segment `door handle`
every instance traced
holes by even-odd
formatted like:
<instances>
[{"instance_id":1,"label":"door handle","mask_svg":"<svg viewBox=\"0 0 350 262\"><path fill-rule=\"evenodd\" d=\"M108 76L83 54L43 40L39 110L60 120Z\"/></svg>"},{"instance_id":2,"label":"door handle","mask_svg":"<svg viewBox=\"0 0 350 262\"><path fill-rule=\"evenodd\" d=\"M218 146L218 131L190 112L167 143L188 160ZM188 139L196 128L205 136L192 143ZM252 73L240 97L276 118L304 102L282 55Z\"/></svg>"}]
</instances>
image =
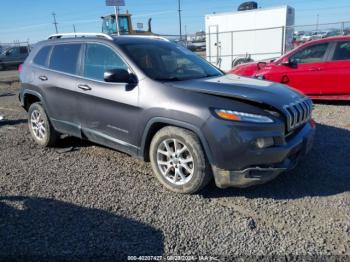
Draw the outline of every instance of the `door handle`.
<instances>
[{"instance_id":1,"label":"door handle","mask_svg":"<svg viewBox=\"0 0 350 262\"><path fill-rule=\"evenodd\" d=\"M48 80L47 76L39 76L39 79L42 81L47 81Z\"/></svg>"},{"instance_id":2,"label":"door handle","mask_svg":"<svg viewBox=\"0 0 350 262\"><path fill-rule=\"evenodd\" d=\"M321 68L317 68L313 67L315 68L310 68L309 71L321 71Z\"/></svg>"},{"instance_id":3,"label":"door handle","mask_svg":"<svg viewBox=\"0 0 350 262\"><path fill-rule=\"evenodd\" d=\"M83 90L84 91L88 91L92 89L89 85L84 84L80 84L79 83L78 88Z\"/></svg>"}]
</instances>

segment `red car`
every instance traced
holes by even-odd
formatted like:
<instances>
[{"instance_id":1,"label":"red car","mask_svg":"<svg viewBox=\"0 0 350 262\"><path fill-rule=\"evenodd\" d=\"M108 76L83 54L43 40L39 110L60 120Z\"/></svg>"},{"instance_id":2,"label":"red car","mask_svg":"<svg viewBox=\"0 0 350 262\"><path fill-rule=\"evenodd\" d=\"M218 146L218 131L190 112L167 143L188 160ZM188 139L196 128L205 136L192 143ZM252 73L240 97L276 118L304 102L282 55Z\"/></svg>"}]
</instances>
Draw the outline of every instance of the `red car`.
<instances>
[{"instance_id":1,"label":"red car","mask_svg":"<svg viewBox=\"0 0 350 262\"><path fill-rule=\"evenodd\" d=\"M229 72L231 73L244 76L254 77L271 81L283 83L301 91L313 99L336 100L350 100L350 36L335 37L312 41L302 45L276 60L267 62L255 62L238 65Z\"/></svg>"}]
</instances>

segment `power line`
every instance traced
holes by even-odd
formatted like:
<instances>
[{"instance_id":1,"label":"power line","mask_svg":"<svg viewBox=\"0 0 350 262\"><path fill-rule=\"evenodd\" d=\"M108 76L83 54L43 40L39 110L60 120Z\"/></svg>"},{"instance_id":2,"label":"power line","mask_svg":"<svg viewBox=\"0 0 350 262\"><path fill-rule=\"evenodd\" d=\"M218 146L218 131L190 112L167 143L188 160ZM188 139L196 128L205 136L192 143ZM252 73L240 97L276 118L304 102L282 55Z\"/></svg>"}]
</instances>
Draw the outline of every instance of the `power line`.
<instances>
[{"instance_id":1,"label":"power line","mask_svg":"<svg viewBox=\"0 0 350 262\"><path fill-rule=\"evenodd\" d=\"M56 35L58 32L57 24L58 26L58 24L56 20L56 15L54 11L52 14L54 21L53 23L55 27Z\"/></svg>"}]
</instances>

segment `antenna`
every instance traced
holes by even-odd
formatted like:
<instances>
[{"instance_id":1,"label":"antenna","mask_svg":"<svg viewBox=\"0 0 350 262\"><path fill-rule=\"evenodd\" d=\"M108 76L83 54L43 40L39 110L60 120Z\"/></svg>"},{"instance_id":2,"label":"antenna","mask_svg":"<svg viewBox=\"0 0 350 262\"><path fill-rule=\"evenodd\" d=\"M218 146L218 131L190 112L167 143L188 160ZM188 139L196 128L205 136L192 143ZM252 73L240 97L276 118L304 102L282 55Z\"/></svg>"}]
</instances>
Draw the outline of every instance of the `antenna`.
<instances>
[{"instance_id":1,"label":"antenna","mask_svg":"<svg viewBox=\"0 0 350 262\"><path fill-rule=\"evenodd\" d=\"M56 20L56 14L54 11L52 14L54 21L53 23L55 27L56 35L58 32L57 24L58 26L58 24Z\"/></svg>"}]
</instances>

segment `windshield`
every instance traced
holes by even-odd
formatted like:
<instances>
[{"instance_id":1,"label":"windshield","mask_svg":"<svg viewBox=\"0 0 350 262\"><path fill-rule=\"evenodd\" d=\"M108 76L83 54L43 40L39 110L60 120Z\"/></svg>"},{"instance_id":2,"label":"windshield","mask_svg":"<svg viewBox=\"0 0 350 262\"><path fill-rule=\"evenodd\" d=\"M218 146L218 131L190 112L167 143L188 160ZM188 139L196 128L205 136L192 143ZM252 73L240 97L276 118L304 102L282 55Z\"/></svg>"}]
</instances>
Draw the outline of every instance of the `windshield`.
<instances>
[{"instance_id":1,"label":"windshield","mask_svg":"<svg viewBox=\"0 0 350 262\"><path fill-rule=\"evenodd\" d=\"M115 17L111 16L108 16L103 18L102 31L103 33L112 34L116 33L117 31L116 21ZM125 34L129 33L129 26L128 17L123 16L119 16L118 18L119 24L119 29L121 33Z\"/></svg>"},{"instance_id":2,"label":"windshield","mask_svg":"<svg viewBox=\"0 0 350 262\"><path fill-rule=\"evenodd\" d=\"M139 67L146 75L155 80L166 81L176 81L194 79L215 76L220 76L224 74L221 71L210 64L206 61L184 47L166 42L158 41L156 42L129 44L121 44L120 46L123 50Z\"/></svg>"}]
</instances>

